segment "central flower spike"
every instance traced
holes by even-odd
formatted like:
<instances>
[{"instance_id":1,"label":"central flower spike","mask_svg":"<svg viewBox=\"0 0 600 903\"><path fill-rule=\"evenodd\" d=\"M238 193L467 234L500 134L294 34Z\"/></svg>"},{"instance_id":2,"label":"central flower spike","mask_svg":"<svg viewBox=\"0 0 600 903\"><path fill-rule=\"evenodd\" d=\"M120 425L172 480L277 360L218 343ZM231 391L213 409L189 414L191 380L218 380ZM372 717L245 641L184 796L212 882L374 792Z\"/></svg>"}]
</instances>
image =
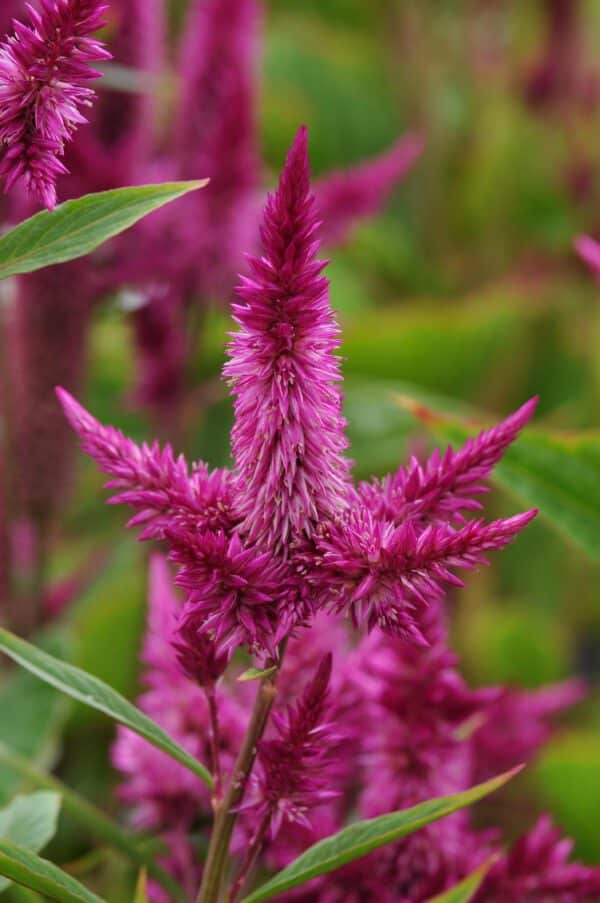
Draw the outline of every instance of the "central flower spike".
<instances>
[{"instance_id":1,"label":"central flower spike","mask_svg":"<svg viewBox=\"0 0 600 903\"><path fill-rule=\"evenodd\" d=\"M335 516L345 506L348 492L349 464L343 453L347 445L342 410L340 361L335 353L340 344L339 330L329 303L327 280L321 275L325 263L315 259L319 243L316 237L319 223L310 189L306 128L300 130L290 151L276 193L267 200L261 232L263 257L249 257L250 275L243 279L232 311L240 329L232 338L224 374L231 382L235 400L235 424L232 435L233 453L239 478L239 499L243 533L251 540L283 553L293 539L311 535L317 523Z\"/></svg>"},{"instance_id":2,"label":"central flower spike","mask_svg":"<svg viewBox=\"0 0 600 903\"><path fill-rule=\"evenodd\" d=\"M481 483L534 412L533 400L499 426L484 432L455 453L435 454L423 466L415 461L388 477L355 487L351 481L342 405L339 331L329 300L323 262L317 260L319 221L310 187L306 129L301 128L292 146L277 189L266 204L261 232L263 256L249 258L249 275L243 278L232 310L239 329L233 334L224 371L234 395L235 419L232 435L234 471L210 471L202 461L192 466L156 444L137 446L113 428L100 425L67 394L59 390L63 406L84 447L110 476L109 486L118 491L113 500L138 509L130 524L142 526L142 537L164 540L180 569L177 581L188 594L175 644L186 671L197 669L198 655L227 660L238 646L275 658L280 641L322 609L348 614L356 627L377 628L416 644L429 642L422 629L426 610L438 602L449 586L461 585L455 572L484 564L486 552L504 547L528 523L535 511L491 523L465 517L480 506Z\"/></svg>"}]
</instances>

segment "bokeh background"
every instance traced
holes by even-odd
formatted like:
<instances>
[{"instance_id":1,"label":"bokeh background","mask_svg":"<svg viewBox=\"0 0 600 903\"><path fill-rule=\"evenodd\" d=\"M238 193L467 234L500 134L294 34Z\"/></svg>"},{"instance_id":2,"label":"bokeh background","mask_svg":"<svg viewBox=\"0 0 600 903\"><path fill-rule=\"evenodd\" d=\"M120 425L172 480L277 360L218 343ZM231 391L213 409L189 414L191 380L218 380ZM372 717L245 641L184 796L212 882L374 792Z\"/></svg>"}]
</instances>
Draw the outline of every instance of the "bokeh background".
<instances>
[{"instance_id":1,"label":"bokeh background","mask_svg":"<svg viewBox=\"0 0 600 903\"><path fill-rule=\"evenodd\" d=\"M262 41L260 128L266 187L273 183L298 124L307 123L315 174L352 164L385 149L404 131L421 131L427 144L423 155L377 218L363 225L333 254L328 273L345 334L346 407L357 473L367 476L395 467L411 451L427 451L435 440L402 401L409 397L438 411L485 423L512 411L533 394L541 396L535 428L552 445L547 472L540 463L533 502L547 494L550 508L490 568L473 576L452 605L454 643L469 679L476 684L501 682L530 687L578 673L590 682L590 696L569 718L511 797L517 811L550 809L586 861L600 863L600 710L597 685L600 673L600 448L600 288L572 249L579 233L600 234L600 4L592 0L405 0L274 0L265 6ZM124 511L105 507L100 478L91 463L80 456L61 527L54 539L48 569L56 582L94 561L61 624L48 629L47 642L133 699L138 685L138 652L145 611L147 550L123 529ZM17 747L47 764L59 761L61 777L104 805L115 780L107 760L113 727L89 710L70 706L28 675L14 673L0 685L0 721ZM137 438L150 438L156 425L131 403L134 372L129 322L116 298L96 308L84 402L100 419L121 426ZM182 449L215 465L227 463L230 404L219 376L228 321L224 306L208 313L201 347L190 378L197 391L184 434L177 437ZM116 862L85 861L86 838L65 817L53 854L85 869L122 867ZM519 460L490 497L493 514L512 512L531 494ZM3 797L15 790L15 775L2 771L0 785ZM183 4L173 2L171 27L176 34Z\"/></svg>"}]
</instances>

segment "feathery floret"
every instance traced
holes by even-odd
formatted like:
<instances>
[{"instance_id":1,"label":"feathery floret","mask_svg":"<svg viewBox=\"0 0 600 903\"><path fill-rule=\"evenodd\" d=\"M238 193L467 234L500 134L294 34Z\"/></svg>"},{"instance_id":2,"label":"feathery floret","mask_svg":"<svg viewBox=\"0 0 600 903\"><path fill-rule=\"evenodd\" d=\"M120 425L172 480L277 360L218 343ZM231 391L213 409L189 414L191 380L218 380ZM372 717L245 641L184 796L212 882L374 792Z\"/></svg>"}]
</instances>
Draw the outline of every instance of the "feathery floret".
<instances>
[{"instance_id":1,"label":"feathery floret","mask_svg":"<svg viewBox=\"0 0 600 903\"><path fill-rule=\"evenodd\" d=\"M419 611L442 597L447 586L463 586L462 582L452 571L457 568L472 569L487 562L482 553L503 548L523 529L537 513L533 510L514 517L485 524L482 520L470 521L457 531L445 524L430 525L419 531L410 520L395 526L392 522L376 520L367 508L353 507L346 516L333 524L326 535L318 538L316 543L321 562L312 575L315 591L324 594L324 602L337 610L348 610L356 626L365 624L369 630L379 627L387 632L419 642L425 642L418 627Z\"/></svg>"},{"instance_id":2,"label":"feathery floret","mask_svg":"<svg viewBox=\"0 0 600 903\"><path fill-rule=\"evenodd\" d=\"M269 819L271 836L276 836L284 821L310 825L307 813L313 808L339 795L336 791L331 789L332 773L336 766L331 757L332 748L339 740L332 725L326 722L328 707L328 690L331 673L332 659L330 654L323 658L313 678L296 704L288 707L284 714L274 714L272 719L279 737L261 741L258 750L259 775L254 799L245 807Z\"/></svg>"},{"instance_id":3,"label":"feathery floret","mask_svg":"<svg viewBox=\"0 0 600 903\"><path fill-rule=\"evenodd\" d=\"M100 74L89 67L89 62L110 58L110 54L100 42L90 37L102 24L102 18L107 6L102 0L42 0L40 11L29 6L29 25L14 21L15 32L0 46L0 179L8 189L22 178L28 191L50 209L56 205L56 178L67 171L61 160L65 145L79 125L86 121L81 112L82 107L89 106L95 93L86 84Z\"/></svg>"},{"instance_id":4,"label":"feathery floret","mask_svg":"<svg viewBox=\"0 0 600 903\"><path fill-rule=\"evenodd\" d=\"M582 235L575 239L574 245L576 252L589 269L596 279L600 280L600 243L594 239L586 235Z\"/></svg>"},{"instance_id":5,"label":"feathery floret","mask_svg":"<svg viewBox=\"0 0 600 903\"><path fill-rule=\"evenodd\" d=\"M184 534L180 543L175 536L170 558L181 566L176 582L187 590L187 602L182 617L180 630L188 631L199 630L216 643L220 650L230 655L238 646L245 645L252 651L268 650L272 655L276 655L276 646L289 629L281 609L284 597L289 592L285 585L286 569L266 551L260 551L253 547L245 547L236 532L229 539L223 531L204 531L192 536Z\"/></svg>"},{"instance_id":6,"label":"feathery floret","mask_svg":"<svg viewBox=\"0 0 600 903\"><path fill-rule=\"evenodd\" d=\"M161 449L157 442L139 446L119 430L99 423L61 387L56 392L71 425L80 437L82 447L111 478L105 488L120 490L109 501L114 504L124 503L141 510L128 522L131 526L144 524L141 539L164 538L165 528L189 524L194 529L205 527L219 528L230 524L229 474L222 470L209 471L204 463L196 464L191 473L183 456L175 457L169 444Z\"/></svg>"},{"instance_id":7,"label":"feathery floret","mask_svg":"<svg viewBox=\"0 0 600 903\"><path fill-rule=\"evenodd\" d=\"M359 490L362 498L375 516L387 518L397 524L409 519L424 521L447 520L465 520L462 512L480 509L482 505L472 497L488 491L481 481L488 479L493 467L534 414L538 399L534 397L502 422L468 440L457 452L449 447L443 457L437 449L423 466L414 457L408 467L401 467L392 475L360 485Z\"/></svg>"},{"instance_id":8,"label":"feathery floret","mask_svg":"<svg viewBox=\"0 0 600 903\"><path fill-rule=\"evenodd\" d=\"M335 353L340 343L339 330L329 303L327 282L321 274L324 264L316 260L318 223L310 190L306 130L302 128L289 153L276 193L267 200L262 231L263 257L249 259L251 275L243 279L232 311L240 330L233 335L223 375L231 381L236 419L232 434L233 453L237 469L243 530L252 540L282 550L294 539L311 534L319 520L335 516L345 505L349 464L342 454L347 445L341 408L340 365Z\"/></svg>"}]
</instances>

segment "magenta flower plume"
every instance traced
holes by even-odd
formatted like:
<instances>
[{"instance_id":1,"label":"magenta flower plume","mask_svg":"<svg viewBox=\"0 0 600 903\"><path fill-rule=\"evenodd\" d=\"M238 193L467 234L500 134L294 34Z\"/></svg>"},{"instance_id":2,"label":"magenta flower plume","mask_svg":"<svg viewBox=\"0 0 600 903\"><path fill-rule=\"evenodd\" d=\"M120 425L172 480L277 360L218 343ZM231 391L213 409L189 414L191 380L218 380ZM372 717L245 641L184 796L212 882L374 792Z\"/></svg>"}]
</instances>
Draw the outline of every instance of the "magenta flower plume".
<instances>
[{"instance_id":1,"label":"magenta flower plume","mask_svg":"<svg viewBox=\"0 0 600 903\"><path fill-rule=\"evenodd\" d=\"M85 121L80 108L90 105L94 93L86 84L100 74L90 68L89 62L106 59L110 56L102 44L90 36L101 26L106 4L100 0L42 0L40 12L29 6L30 21L27 25L14 21L15 33L0 46L0 176L6 190L22 179L26 188L51 210L56 205L56 178L67 170L60 159L77 126Z\"/></svg>"},{"instance_id":2,"label":"magenta flower plume","mask_svg":"<svg viewBox=\"0 0 600 903\"><path fill-rule=\"evenodd\" d=\"M345 240L358 222L377 213L384 203L394 186L404 178L422 154L425 140L418 134L410 134L401 138L390 150L351 169L329 173L314 184L317 206L322 223L320 230L320 237L324 244L336 244Z\"/></svg>"},{"instance_id":3,"label":"magenta flower plume","mask_svg":"<svg viewBox=\"0 0 600 903\"><path fill-rule=\"evenodd\" d=\"M277 192L267 201L262 229L263 257L249 259L251 274L243 279L233 311L239 330L233 337L223 375L231 381L236 419L232 434L233 452L238 474L243 530L253 541L282 550L291 539L311 535L320 519L333 517L346 504L349 463L343 454L347 444L341 410L340 365L335 353L340 344L339 331L329 304L327 282L321 274L324 264L315 260L317 248L316 231L318 224L313 197L310 193L306 130L301 128L290 150Z\"/></svg>"},{"instance_id":4,"label":"magenta flower plume","mask_svg":"<svg viewBox=\"0 0 600 903\"><path fill-rule=\"evenodd\" d=\"M229 523L229 478L226 472L218 470L209 473L205 465L199 464L191 473L182 455L176 459L169 444L161 449L158 444L138 446L115 428L101 425L64 390L57 388L57 393L69 422L82 439L82 448L96 460L102 470L113 478L105 486L120 491L110 499L113 504L126 503L140 510L129 525L144 525L142 539L163 538L166 527L188 523L199 529L204 525L219 527Z\"/></svg>"},{"instance_id":5,"label":"magenta flower plume","mask_svg":"<svg viewBox=\"0 0 600 903\"><path fill-rule=\"evenodd\" d=\"M228 657L239 644L274 658L279 640L323 609L347 612L355 622L424 643L422 626L425 608L440 599L448 586L462 585L454 571L485 563L484 553L505 546L532 518L535 511L491 523L459 519L460 511L477 507L468 495L481 493L481 481L533 411L532 402L499 427L421 469L414 465L418 478L398 477L392 512L377 500L378 492L386 496L388 482L357 490L351 482L342 405L338 326L331 308L322 263L316 259L318 218L310 190L306 130L301 128L288 155L277 191L267 201L262 230L263 256L249 258L250 274L243 278L233 310L238 329L232 336L224 372L235 398L232 443L235 470L210 472L202 462L191 468L168 447L137 445L113 428L101 425L66 393L58 391L65 411L86 450L111 477L108 486L118 491L111 501L129 504L138 510L131 523L143 526L142 538L166 539L188 597L181 626L187 642L200 631ZM404 520L396 514L405 510L415 514ZM462 524L457 530L449 522L458 519ZM406 483L407 502L400 496Z\"/></svg>"},{"instance_id":6,"label":"magenta flower plume","mask_svg":"<svg viewBox=\"0 0 600 903\"><path fill-rule=\"evenodd\" d=\"M331 654L323 658L314 676L295 705L289 706L284 714L276 713L272 718L278 737L261 741L258 750L259 773L253 799L243 807L253 812L270 826L271 836L275 836L284 822L296 822L310 826L309 811L339 795L332 785L336 765L331 753L340 738L328 720L328 692L332 662Z\"/></svg>"},{"instance_id":7,"label":"magenta flower plume","mask_svg":"<svg viewBox=\"0 0 600 903\"><path fill-rule=\"evenodd\" d=\"M478 565L488 563L482 553L503 548L531 521L537 511L530 511L514 517L485 524L482 520L470 521L457 531L446 525L429 525L420 532L410 520L397 526L388 521L375 520L368 509L353 508L347 516L332 526L327 536L317 541L317 548L322 557L322 566L314 574L316 592L322 582L328 597L327 603L337 610L348 610L356 626L364 624L371 630L377 626L387 632L419 642L425 642L418 628L418 611L444 596L446 586L463 586L462 582L452 571L457 568L472 569Z\"/></svg>"},{"instance_id":8,"label":"magenta flower plume","mask_svg":"<svg viewBox=\"0 0 600 903\"><path fill-rule=\"evenodd\" d=\"M575 251L581 259L587 266L596 279L600 280L600 243L588 236L583 235L576 238L574 243Z\"/></svg>"},{"instance_id":9,"label":"magenta flower plume","mask_svg":"<svg viewBox=\"0 0 600 903\"><path fill-rule=\"evenodd\" d=\"M594 903L600 895L600 868L587 867L575 862L568 862L573 845L570 840L562 838L548 816L543 816L529 833L520 839L509 852L500 858L490 871L475 899L479 903L504 903L510 899L521 903L535 903L545 901L560 903Z\"/></svg>"},{"instance_id":10,"label":"magenta flower plume","mask_svg":"<svg viewBox=\"0 0 600 903\"><path fill-rule=\"evenodd\" d=\"M388 519L397 524L410 519L422 521L449 520L463 520L462 512L480 509L481 505L473 496L487 492L487 487L481 483L488 478L494 466L534 414L538 399L534 397L501 423L468 440L462 448L455 452L449 447L443 457L437 449L423 466L414 457L408 467L400 467L395 474L359 486L360 495L374 515Z\"/></svg>"}]
</instances>

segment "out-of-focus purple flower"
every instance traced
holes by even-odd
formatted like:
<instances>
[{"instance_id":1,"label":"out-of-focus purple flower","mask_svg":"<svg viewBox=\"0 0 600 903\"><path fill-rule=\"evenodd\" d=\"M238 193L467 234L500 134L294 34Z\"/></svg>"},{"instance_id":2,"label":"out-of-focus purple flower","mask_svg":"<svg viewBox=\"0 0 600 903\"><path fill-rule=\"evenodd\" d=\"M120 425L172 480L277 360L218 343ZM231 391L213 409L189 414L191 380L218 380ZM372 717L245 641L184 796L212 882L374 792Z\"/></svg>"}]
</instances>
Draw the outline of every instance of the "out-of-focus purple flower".
<instances>
[{"instance_id":1,"label":"out-of-focus purple flower","mask_svg":"<svg viewBox=\"0 0 600 903\"><path fill-rule=\"evenodd\" d=\"M289 705L285 714L274 713L273 721L278 737L261 741L258 748L258 774L252 799L243 807L256 815L257 822L267 821L271 836L276 836L283 822L295 822L310 826L309 811L339 795L334 779L336 764L331 752L340 739L332 724L328 722L328 691L332 661L331 655L326 655L320 664L315 675L295 705Z\"/></svg>"},{"instance_id":2,"label":"out-of-focus purple flower","mask_svg":"<svg viewBox=\"0 0 600 903\"><path fill-rule=\"evenodd\" d=\"M83 261L76 261L66 266L46 268L18 279L15 298L10 310L10 342L7 358L13 401L11 405L11 430L14 440L14 460L18 462L15 484L17 511L37 525L50 525L65 493L70 475L73 449L64 428L64 419L57 410L53 387L58 383L74 391L78 391L87 356L87 330L91 308L87 267Z\"/></svg>"},{"instance_id":3,"label":"out-of-focus purple flower","mask_svg":"<svg viewBox=\"0 0 600 903\"><path fill-rule=\"evenodd\" d=\"M175 459L170 447L138 446L113 428L102 426L67 394L58 390L63 406L84 447L112 478L108 485L119 491L112 501L130 504L139 510L130 523L144 525L142 538L166 538L173 558L183 567L179 580L189 593L184 622L216 642L228 656L238 644L275 658L278 641L325 607L346 611L358 622L424 642L418 626L425 609L438 601L447 585L462 585L452 571L484 563L483 553L504 547L531 519L535 511L497 522L467 521L459 530L444 522L423 525L416 517L399 524L373 514L351 483L341 403L338 327L330 306L322 264L316 260L318 220L310 187L305 129L301 129L290 151L276 192L267 203L262 233L264 256L250 259L251 274L243 279L233 311L239 328L232 338L223 375L231 381L236 420L231 434L235 471L210 471L201 463L191 473L183 458ZM516 431L514 424L466 454L465 487L454 470L436 501L456 489L473 491Z\"/></svg>"},{"instance_id":4,"label":"out-of-focus purple flower","mask_svg":"<svg viewBox=\"0 0 600 903\"><path fill-rule=\"evenodd\" d=\"M79 125L85 121L80 108L90 105L94 93L88 86L88 82L100 74L90 68L89 63L111 57L103 45L90 36L102 26L106 4L100 0L42 0L40 11L28 6L30 24L14 23L14 33L0 46L0 177L6 190L22 179L26 188L51 210L56 205L56 178L67 170L61 160L65 144Z\"/></svg>"},{"instance_id":5,"label":"out-of-focus purple flower","mask_svg":"<svg viewBox=\"0 0 600 903\"><path fill-rule=\"evenodd\" d=\"M600 869L587 867L575 862L568 862L573 845L570 840L562 838L548 816L543 816L529 833L520 839L509 852L504 855L492 867L475 899L479 903L505 903L511 899L520 903L594 903L600 895Z\"/></svg>"},{"instance_id":6,"label":"out-of-focus purple flower","mask_svg":"<svg viewBox=\"0 0 600 903\"><path fill-rule=\"evenodd\" d=\"M476 437L468 439L462 448L455 452L449 447L443 456L437 449L423 466L415 457L407 467L400 467L393 475L360 484L359 491L361 497L376 517L384 518L397 524L410 519L422 521L451 520L464 521L463 512L477 510L483 506L473 497L488 491L483 482L488 478L494 465L499 461L507 447L512 444L533 415L538 400L535 396L498 425L483 431Z\"/></svg>"},{"instance_id":7,"label":"out-of-focus purple flower","mask_svg":"<svg viewBox=\"0 0 600 903\"><path fill-rule=\"evenodd\" d=\"M496 689L470 690L456 669L456 658L443 644L421 647L375 633L361 642L358 657L353 660L353 672L368 700L371 729L365 737L366 751L366 773L360 803L361 812L366 818L411 805L433 796L454 792L469 785L471 761L467 748L458 729L474 716L485 712L499 695ZM436 826L436 832L444 829Z\"/></svg>"},{"instance_id":8,"label":"out-of-focus purple flower","mask_svg":"<svg viewBox=\"0 0 600 903\"><path fill-rule=\"evenodd\" d=\"M316 214L309 182L306 129L301 129L290 151L277 192L267 201L262 229L263 257L250 259L251 275L243 279L232 313L240 329L233 335L223 376L231 382L235 401L235 423L232 433L232 448L238 474L239 496L244 531L252 541L281 550L294 538L311 534L319 521L333 517L346 503L349 463L343 453L348 444L341 410L340 363L335 353L340 343L338 327L329 302L327 281L321 274L325 264L317 260Z\"/></svg>"},{"instance_id":9,"label":"out-of-focus purple flower","mask_svg":"<svg viewBox=\"0 0 600 903\"><path fill-rule=\"evenodd\" d=\"M537 690L523 690L505 689L499 697L487 710L481 727L475 731L471 741L476 779L485 780L531 758L550 738L554 730L555 720L564 710L580 701L585 696L586 690L581 680L573 679L561 683L545 686Z\"/></svg>"},{"instance_id":10,"label":"out-of-focus purple flower","mask_svg":"<svg viewBox=\"0 0 600 903\"><path fill-rule=\"evenodd\" d=\"M353 168L334 172L317 181L314 187L318 211L321 219L320 237L324 244L337 244L345 240L358 222L377 213L397 183L404 178L423 152L425 140L418 134L409 134L402 137L391 149Z\"/></svg>"},{"instance_id":11,"label":"out-of-focus purple flower","mask_svg":"<svg viewBox=\"0 0 600 903\"><path fill-rule=\"evenodd\" d=\"M452 572L457 568L471 569L486 562L483 552L504 548L537 514L533 511L487 524L480 520L470 521L457 530L445 524L429 525L420 531L411 520L396 526L390 521L376 520L368 509L357 506L332 525L327 535L316 540L322 566L313 575L315 592L322 594L326 604L339 611L347 610L356 626L366 624L369 630L379 627L385 631L418 642L424 642L418 627L418 612L442 597L447 586L463 586L462 581Z\"/></svg>"},{"instance_id":12,"label":"out-of-focus purple flower","mask_svg":"<svg viewBox=\"0 0 600 903\"><path fill-rule=\"evenodd\" d=\"M600 243L588 236L584 235L577 237L574 243L575 251L587 266L596 279L600 281Z\"/></svg>"}]
</instances>

